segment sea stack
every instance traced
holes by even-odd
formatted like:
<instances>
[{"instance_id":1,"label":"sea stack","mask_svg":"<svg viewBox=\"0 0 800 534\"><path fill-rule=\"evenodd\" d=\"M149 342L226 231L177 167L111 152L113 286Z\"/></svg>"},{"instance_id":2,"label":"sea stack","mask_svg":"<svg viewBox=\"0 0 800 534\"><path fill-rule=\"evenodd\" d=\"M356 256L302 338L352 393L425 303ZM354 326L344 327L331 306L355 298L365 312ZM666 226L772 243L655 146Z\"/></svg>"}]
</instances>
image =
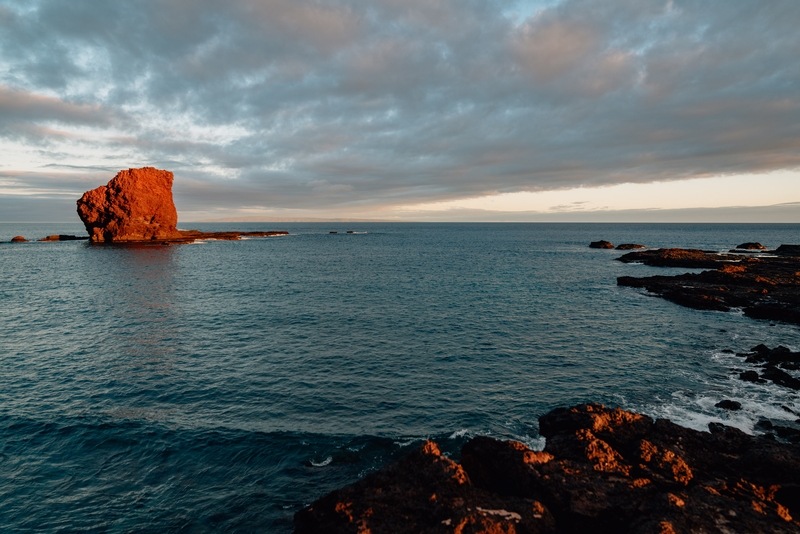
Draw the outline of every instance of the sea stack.
<instances>
[{"instance_id":1,"label":"sea stack","mask_svg":"<svg viewBox=\"0 0 800 534\"><path fill-rule=\"evenodd\" d=\"M182 236L177 229L177 214L172 195L173 173L151 167L120 171L108 184L86 192L77 202L77 212L85 226L92 242L102 242L106 243L176 239Z\"/></svg>"}]
</instances>

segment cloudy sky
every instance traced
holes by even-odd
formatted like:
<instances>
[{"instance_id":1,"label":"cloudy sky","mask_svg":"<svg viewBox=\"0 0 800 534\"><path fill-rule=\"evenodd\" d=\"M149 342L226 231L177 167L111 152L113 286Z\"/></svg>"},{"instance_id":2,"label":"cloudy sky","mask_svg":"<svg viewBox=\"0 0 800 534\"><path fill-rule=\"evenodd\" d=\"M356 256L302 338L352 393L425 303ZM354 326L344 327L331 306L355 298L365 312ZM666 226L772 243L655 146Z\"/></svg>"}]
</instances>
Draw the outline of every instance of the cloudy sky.
<instances>
[{"instance_id":1,"label":"cloudy sky","mask_svg":"<svg viewBox=\"0 0 800 534\"><path fill-rule=\"evenodd\" d=\"M549 214L561 220L608 220L609 212L632 214L658 210L699 214L741 205L777 220L800 221L800 10L797 0L522 0L131 0L0 0L0 220L77 220L73 202L85 190L104 184L121 168L153 166L174 171L176 201L182 221L238 217L348 217L447 220L538 219Z\"/></svg>"}]
</instances>

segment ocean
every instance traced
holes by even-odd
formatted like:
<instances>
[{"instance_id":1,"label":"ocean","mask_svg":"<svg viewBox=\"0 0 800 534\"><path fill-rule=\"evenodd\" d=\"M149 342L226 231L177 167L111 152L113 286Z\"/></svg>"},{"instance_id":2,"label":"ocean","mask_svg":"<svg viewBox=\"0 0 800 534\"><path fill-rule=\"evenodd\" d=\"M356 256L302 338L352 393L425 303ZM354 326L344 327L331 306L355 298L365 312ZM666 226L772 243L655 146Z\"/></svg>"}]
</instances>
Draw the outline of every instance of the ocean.
<instances>
[{"instance_id":1,"label":"ocean","mask_svg":"<svg viewBox=\"0 0 800 534\"><path fill-rule=\"evenodd\" d=\"M735 373L750 366L724 350L744 351L760 343L800 350L800 327L750 319L739 313L696 311L616 284L616 277L688 272L617 262L621 251L588 249L592 240L724 251L749 240L771 246L800 242L800 225L618 224L204 223L179 226L204 230L289 230L287 236L173 246L116 247L76 242L0 243L0 532L292 532L292 514L316 499L405 454L424 439L434 439L453 458L470 436L489 435L543 447L536 418L556 407L592 401L623 407L701 430L714 420L752 432L761 417L792 426L800 413L800 394L777 385L742 382ZM20 233L29 238L84 232L81 224L0 224L0 242ZM729 412L713 407L722 398L741 401L742 411Z\"/></svg>"}]
</instances>

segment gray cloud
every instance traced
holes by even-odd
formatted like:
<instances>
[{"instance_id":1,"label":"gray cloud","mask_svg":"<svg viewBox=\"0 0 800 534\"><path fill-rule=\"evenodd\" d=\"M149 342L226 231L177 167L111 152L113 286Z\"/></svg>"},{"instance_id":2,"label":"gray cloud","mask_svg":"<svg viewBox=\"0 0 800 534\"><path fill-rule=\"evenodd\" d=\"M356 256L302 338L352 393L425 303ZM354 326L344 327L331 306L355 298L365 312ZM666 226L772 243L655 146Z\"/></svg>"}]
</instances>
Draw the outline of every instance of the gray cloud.
<instances>
[{"instance_id":1,"label":"gray cloud","mask_svg":"<svg viewBox=\"0 0 800 534\"><path fill-rule=\"evenodd\" d=\"M0 142L23 139L54 164L64 163L72 151L95 150L93 164L110 169L149 164L168 168L177 174L176 193L195 209L258 206L267 208L342 209L458 198L480 194L685 178L714 174L773 171L800 167L800 16L795 0L755 1L631 0L546 2L521 19L508 14L522 7L518 3L486 0L326 0L232 0L223 4L209 0L144 0L133 4L92 0L0 1ZM50 188L60 188L64 177L52 177Z\"/></svg>"}]
</instances>

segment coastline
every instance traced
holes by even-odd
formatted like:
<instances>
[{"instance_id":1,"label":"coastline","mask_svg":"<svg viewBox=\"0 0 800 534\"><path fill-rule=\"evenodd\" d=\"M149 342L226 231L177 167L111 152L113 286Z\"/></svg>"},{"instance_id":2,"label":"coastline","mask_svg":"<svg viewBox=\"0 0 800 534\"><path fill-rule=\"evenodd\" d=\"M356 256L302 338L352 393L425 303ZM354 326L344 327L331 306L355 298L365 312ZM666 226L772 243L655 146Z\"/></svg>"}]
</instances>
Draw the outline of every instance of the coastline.
<instances>
[{"instance_id":1,"label":"coastline","mask_svg":"<svg viewBox=\"0 0 800 534\"><path fill-rule=\"evenodd\" d=\"M552 411L540 418L540 432L547 440L543 451L534 451L521 443L476 436L462 447L460 464L444 456L434 442L428 441L405 457L319 499L294 515L295 534L369 532L373 534L425 532L458 533L563 533L580 532L673 534L680 532L759 533L800 532L800 447L747 435L736 429L712 422L707 433L684 428L668 421L591 403Z\"/></svg>"}]
</instances>

